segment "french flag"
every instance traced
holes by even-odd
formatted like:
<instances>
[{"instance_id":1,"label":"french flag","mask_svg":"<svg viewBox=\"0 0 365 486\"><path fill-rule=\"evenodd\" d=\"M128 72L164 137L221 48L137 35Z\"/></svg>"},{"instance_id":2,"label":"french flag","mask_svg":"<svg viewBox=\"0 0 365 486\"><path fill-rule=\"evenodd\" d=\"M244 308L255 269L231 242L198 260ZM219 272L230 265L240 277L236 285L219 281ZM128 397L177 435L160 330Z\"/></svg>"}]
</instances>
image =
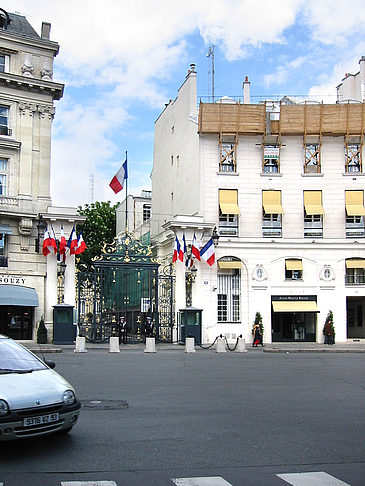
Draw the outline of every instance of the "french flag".
<instances>
[{"instance_id":1,"label":"french flag","mask_svg":"<svg viewBox=\"0 0 365 486\"><path fill-rule=\"evenodd\" d=\"M63 228L63 226L61 226L60 236L59 249L59 253L62 255L64 255L66 251L67 244Z\"/></svg>"},{"instance_id":2,"label":"french flag","mask_svg":"<svg viewBox=\"0 0 365 486\"><path fill-rule=\"evenodd\" d=\"M82 253L86 250L87 246L83 238L82 233L81 231L78 238L78 240L77 247L75 251L75 255L81 254Z\"/></svg>"},{"instance_id":3,"label":"french flag","mask_svg":"<svg viewBox=\"0 0 365 486\"><path fill-rule=\"evenodd\" d=\"M196 239L195 232L194 234L191 251L193 257L197 259L199 261L201 261L201 257L200 253L199 246Z\"/></svg>"},{"instance_id":4,"label":"french flag","mask_svg":"<svg viewBox=\"0 0 365 486\"><path fill-rule=\"evenodd\" d=\"M215 259L215 250L214 243L212 238L210 238L210 239L204 246L200 251L200 255L203 260L210 266L214 265Z\"/></svg>"},{"instance_id":5,"label":"french flag","mask_svg":"<svg viewBox=\"0 0 365 486\"><path fill-rule=\"evenodd\" d=\"M49 233L47 229L46 229L44 233L42 251L43 255L46 256L50 253L51 253L51 250L53 247Z\"/></svg>"},{"instance_id":6,"label":"french flag","mask_svg":"<svg viewBox=\"0 0 365 486\"><path fill-rule=\"evenodd\" d=\"M68 241L67 244L67 248L69 249L70 255L74 255L77 248L78 244L75 228L74 226L73 228Z\"/></svg>"},{"instance_id":7,"label":"french flag","mask_svg":"<svg viewBox=\"0 0 365 486\"><path fill-rule=\"evenodd\" d=\"M173 255L172 263L175 263L177 261L180 251L180 244L178 239L176 235L175 239Z\"/></svg>"},{"instance_id":8,"label":"french flag","mask_svg":"<svg viewBox=\"0 0 365 486\"><path fill-rule=\"evenodd\" d=\"M128 178L127 159L127 155L125 161L111 181L109 185L114 192L116 194L122 190L124 186L124 181Z\"/></svg>"},{"instance_id":9,"label":"french flag","mask_svg":"<svg viewBox=\"0 0 365 486\"><path fill-rule=\"evenodd\" d=\"M184 256L186 253L187 248L186 247L185 235L183 233L183 237L182 246L180 248L178 258L182 263L184 260Z\"/></svg>"}]
</instances>

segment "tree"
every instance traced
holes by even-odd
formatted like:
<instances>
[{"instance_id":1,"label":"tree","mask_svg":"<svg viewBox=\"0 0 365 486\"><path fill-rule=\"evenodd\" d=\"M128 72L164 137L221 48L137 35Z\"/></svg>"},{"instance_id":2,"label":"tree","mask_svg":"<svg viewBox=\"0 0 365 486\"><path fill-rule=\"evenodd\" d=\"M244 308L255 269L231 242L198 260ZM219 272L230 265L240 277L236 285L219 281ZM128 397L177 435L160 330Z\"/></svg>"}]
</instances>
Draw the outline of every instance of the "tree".
<instances>
[{"instance_id":1,"label":"tree","mask_svg":"<svg viewBox=\"0 0 365 486\"><path fill-rule=\"evenodd\" d=\"M111 205L110 201L105 202L97 202L78 207L78 211L80 215L86 216L86 222L81 226L77 227L77 232L82 231L83 237L87 245L87 249L77 257L77 266L79 267L83 264L90 265L94 257L101 255L101 251L105 244L111 244L116 235L116 210L117 204Z\"/></svg>"}]
</instances>

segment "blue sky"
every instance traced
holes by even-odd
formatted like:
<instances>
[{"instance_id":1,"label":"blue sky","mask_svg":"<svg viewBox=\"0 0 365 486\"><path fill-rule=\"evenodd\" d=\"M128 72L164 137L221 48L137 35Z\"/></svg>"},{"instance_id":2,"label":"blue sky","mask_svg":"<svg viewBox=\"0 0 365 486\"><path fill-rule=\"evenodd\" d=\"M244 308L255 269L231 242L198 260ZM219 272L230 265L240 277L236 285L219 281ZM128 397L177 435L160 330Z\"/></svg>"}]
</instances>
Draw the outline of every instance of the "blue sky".
<instances>
[{"instance_id":1,"label":"blue sky","mask_svg":"<svg viewBox=\"0 0 365 486\"><path fill-rule=\"evenodd\" d=\"M65 84L65 95L56 105L56 114L53 124L51 188L54 206L74 206L90 202L90 172L94 175L94 200L118 202L126 196L124 190L115 197L108 185L128 151L129 173L128 191L138 196L142 189L151 189L150 174L152 167L154 122L170 98L174 99L191 63L195 63L198 74L198 96L204 98L211 95L210 60L206 55L210 44L215 46L215 96L242 96L242 82L247 75L251 83L252 103L260 98L284 95L305 95L328 102L335 101L336 88L346 72L355 73L359 70L358 60L365 54L365 9L362 0L344 0L340 3L327 0L222 0L106 0L102 3L92 0L2 0L1 8L24 15L39 34L43 20L52 24L51 40L60 43L60 53L55 59L54 80Z\"/></svg>"}]
</instances>

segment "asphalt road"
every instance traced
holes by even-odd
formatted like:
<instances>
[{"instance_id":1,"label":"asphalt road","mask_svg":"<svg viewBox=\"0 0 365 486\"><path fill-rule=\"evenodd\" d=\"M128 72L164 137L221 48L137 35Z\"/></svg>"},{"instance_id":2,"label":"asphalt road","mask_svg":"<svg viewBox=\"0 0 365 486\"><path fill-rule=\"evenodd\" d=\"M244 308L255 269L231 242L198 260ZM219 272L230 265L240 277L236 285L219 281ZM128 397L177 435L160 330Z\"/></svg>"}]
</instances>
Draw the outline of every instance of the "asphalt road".
<instances>
[{"instance_id":1,"label":"asphalt road","mask_svg":"<svg viewBox=\"0 0 365 486\"><path fill-rule=\"evenodd\" d=\"M365 354L340 354L312 353L274 354L257 351L218 354L211 350L188 354L182 349L149 354L139 350L111 354L104 350L92 350L87 353L75 353L71 350L46 356L56 361L56 370L73 384L83 405L78 423L69 435L12 443L0 443L0 486L52 486L71 481L114 481L119 486L173 486L172 478L219 477L223 480L209 479L206 485L259 486L284 486L290 484L276 475L292 473L324 472L352 486L365 486ZM174 484L199 484L182 482Z\"/></svg>"}]
</instances>

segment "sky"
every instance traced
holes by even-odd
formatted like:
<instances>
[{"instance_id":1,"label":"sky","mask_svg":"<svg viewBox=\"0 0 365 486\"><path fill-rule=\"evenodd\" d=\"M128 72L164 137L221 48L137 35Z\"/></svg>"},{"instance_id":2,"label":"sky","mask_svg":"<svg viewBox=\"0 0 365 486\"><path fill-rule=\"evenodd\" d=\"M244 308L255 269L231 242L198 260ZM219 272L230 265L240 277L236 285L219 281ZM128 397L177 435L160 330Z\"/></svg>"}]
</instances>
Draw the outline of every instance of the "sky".
<instances>
[{"instance_id":1,"label":"sky","mask_svg":"<svg viewBox=\"0 0 365 486\"><path fill-rule=\"evenodd\" d=\"M125 190L115 195L109 187L110 181L128 155L128 194L140 195L143 189L151 190L150 174L153 162L154 122L170 99L175 99L191 63L197 64L198 100L207 101L212 94L212 58L207 56L210 46L214 46L214 82L216 99L223 96L242 97L242 82L248 75L252 102L279 96L302 96L329 102L335 102L336 88L346 73L355 74L359 69L359 60L365 53L365 11L363 0L344 0L337 2L326 0L152 0L56 0L2 0L0 7L9 12L23 14L40 35L42 21L51 23L51 40L60 44L60 51L55 59L53 80L65 84L64 98L55 102L56 114L53 123L51 170L51 195L54 206L77 206L96 201L121 202L125 196Z\"/></svg>"}]
</instances>

